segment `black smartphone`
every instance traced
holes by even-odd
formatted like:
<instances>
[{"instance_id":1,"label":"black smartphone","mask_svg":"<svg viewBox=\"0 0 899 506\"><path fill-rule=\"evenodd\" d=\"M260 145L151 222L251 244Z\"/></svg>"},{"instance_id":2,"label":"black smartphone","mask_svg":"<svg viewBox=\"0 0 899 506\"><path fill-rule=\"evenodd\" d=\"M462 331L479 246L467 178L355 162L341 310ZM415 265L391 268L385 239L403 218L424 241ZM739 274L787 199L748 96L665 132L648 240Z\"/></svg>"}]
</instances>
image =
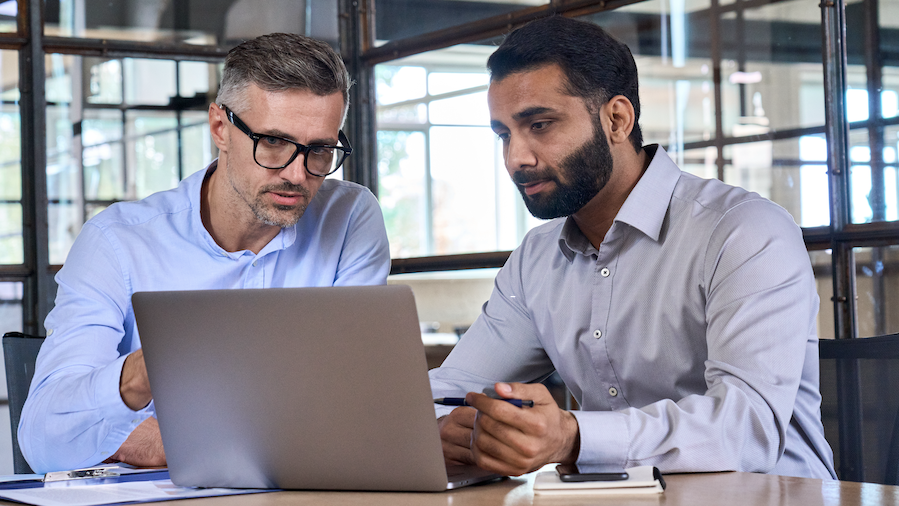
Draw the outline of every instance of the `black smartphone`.
<instances>
[{"instance_id":1,"label":"black smartphone","mask_svg":"<svg viewBox=\"0 0 899 506\"><path fill-rule=\"evenodd\" d=\"M580 473L576 465L558 465L556 469L561 481L566 482L606 481L619 481L628 479L628 473L623 471L615 472L591 473Z\"/></svg>"}]
</instances>

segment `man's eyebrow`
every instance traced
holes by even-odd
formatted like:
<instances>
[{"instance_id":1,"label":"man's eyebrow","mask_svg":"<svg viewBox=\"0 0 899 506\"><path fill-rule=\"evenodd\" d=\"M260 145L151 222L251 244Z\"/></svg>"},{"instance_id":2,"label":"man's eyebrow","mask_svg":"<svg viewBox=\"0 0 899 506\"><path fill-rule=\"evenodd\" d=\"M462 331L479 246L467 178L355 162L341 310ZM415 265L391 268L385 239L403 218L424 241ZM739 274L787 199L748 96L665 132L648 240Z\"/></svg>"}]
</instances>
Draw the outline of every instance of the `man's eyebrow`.
<instances>
[{"instance_id":1,"label":"man's eyebrow","mask_svg":"<svg viewBox=\"0 0 899 506\"><path fill-rule=\"evenodd\" d=\"M507 128L505 124L498 120L491 120L490 123L491 129L495 130L494 131Z\"/></svg>"},{"instance_id":2,"label":"man's eyebrow","mask_svg":"<svg viewBox=\"0 0 899 506\"><path fill-rule=\"evenodd\" d=\"M288 133L275 129L274 129L263 132L258 132L259 135L278 137L293 141L294 142L298 142L296 137ZM330 138L325 138L323 139L315 139L308 141L305 145L337 145L337 140Z\"/></svg>"},{"instance_id":3,"label":"man's eyebrow","mask_svg":"<svg viewBox=\"0 0 899 506\"><path fill-rule=\"evenodd\" d=\"M512 115L512 118L518 121L540 114L544 114L549 112L553 112L553 109L547 107L537 106L533 106L525 109Z\"/></svg>"}]
</instances>

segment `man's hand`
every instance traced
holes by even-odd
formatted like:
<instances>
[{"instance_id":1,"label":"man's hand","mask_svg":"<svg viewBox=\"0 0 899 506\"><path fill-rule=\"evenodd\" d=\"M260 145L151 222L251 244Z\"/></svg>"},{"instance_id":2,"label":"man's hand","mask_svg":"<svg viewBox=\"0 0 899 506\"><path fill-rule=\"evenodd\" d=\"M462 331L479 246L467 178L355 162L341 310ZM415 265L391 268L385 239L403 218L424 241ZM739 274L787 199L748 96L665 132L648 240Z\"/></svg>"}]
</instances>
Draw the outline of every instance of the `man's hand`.
<instances>
[{"instance_id":1,"label":"man's hand","mask_svg":"<svg viewBox=\"0 0 899 506\"><path fill-rule=\"evenodd\" d=\"M450 465L469 464L474 464L474 459L471 452L470 447L475 419L476 410L470 407L460 407L455 409L449 414L438 419L438 424L446 464Z\"/></svg>"},{"instance_id":2,"label":"man's hand","mask_svg":"<svg viewBox=\"0 0 899 506\"><path fill-rule=\"evenodd\" d=\"M139 425L135 429L111 458L106 462L121 462L140 467L163 467L167 465L158 423L156 417L149 417Z\"/></svg>"},{"instance_id":3,"label":"man's hand","mask_svg":"<svg viewBox=\"0 0 899 506\"><path fill-rule=\"evenodd\" d=\"M142 409L147 406L152 399L152 395L142 351L141 348L127 356L123 366L120 381L120 394L123 401L130 409L137 411Z\"/></svg>"},{"instance_id":4,"label":"man's hand","mask_svg":"<svg viewBox=\"0 0 899 506\"><path fill-rule=\"evenodd\" d=\"M557 462L570 464L576 461L579 450L579 436L577 420L571 413L560 409L546 387L541 384L515 384L497 383L494 390L502 397L534 400L534 408L519 408L509 403L475 393L468 393L465 401L477 410L473 431L471 450L476 466L504 475L517 476L536 470L548 463Z\"/></svg>"}]
</instances>

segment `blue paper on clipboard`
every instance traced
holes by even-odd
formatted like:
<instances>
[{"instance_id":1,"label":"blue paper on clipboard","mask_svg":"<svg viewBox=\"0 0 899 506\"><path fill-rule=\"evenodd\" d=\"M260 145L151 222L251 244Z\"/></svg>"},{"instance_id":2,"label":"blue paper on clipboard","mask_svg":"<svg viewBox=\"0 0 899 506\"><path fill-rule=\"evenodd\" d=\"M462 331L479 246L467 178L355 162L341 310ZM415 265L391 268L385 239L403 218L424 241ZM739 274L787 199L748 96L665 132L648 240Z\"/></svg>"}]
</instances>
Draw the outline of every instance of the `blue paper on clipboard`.
<instances>
[{"instance_id":1,"label":"blue paper on clipboard","mask_svg":"<svg viewBox=\"0 0 899 506\"><path fill-rule=\"evenodd\" d=\"M176 486L170 481L167 469L148 470L127 468L103 467L72 471L69 477L46 475L20 475L0 477L0 498L37 506L85 506L142 503L194 498L270 492L270 489L234 489L216 488L202 489Z\"/></svg>"}]
</instances>

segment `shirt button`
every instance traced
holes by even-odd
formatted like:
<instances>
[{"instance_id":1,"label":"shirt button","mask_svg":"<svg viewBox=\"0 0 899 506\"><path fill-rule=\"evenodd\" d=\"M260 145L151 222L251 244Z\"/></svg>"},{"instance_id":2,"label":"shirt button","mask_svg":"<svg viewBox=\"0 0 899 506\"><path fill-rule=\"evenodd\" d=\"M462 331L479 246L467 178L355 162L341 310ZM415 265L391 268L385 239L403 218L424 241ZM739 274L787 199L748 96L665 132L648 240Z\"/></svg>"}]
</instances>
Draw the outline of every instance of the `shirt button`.
<instances>
[{"instance_id":1,"label":"shirt button","mask_svg":"<svg viewBox=\"0 0 899 506\"><path fill-rule=\"evenodd\" d=\"M610 395L614 397L618 395L618 392L616 388L614 387L610 387L609 390L608 389Z\"/></svg>"},{"instance_id":2,"label":"shirt button","mask_svg":"<svg viewBox=\"0 0 899 506\"><path fill-rule=\"evenodd\" d=\"M253 267L257 267L257 261L254 261L252 265Z\"/></svg>"},{"instance_id":3,"label":"shirt button","mask_svg":"<svg viewBox=\"0 0 899 506\"><path fill-rule=\"evenodd\" d=\"M610 271L608 268L605 268L601 269L600 273L602 277L607 277L610 275Z\"/></svg>"},{"instance_id":4,"label":"shirt button","mask_svg":"<svg viewBox=\"0 0 899 506\"><path fill-rule=\"evenodd\" d=\"M602 337L602 333L601 330L595 330L593 334L595 338L599 339L600 338Z\"/></svg>"}]
</instances>

